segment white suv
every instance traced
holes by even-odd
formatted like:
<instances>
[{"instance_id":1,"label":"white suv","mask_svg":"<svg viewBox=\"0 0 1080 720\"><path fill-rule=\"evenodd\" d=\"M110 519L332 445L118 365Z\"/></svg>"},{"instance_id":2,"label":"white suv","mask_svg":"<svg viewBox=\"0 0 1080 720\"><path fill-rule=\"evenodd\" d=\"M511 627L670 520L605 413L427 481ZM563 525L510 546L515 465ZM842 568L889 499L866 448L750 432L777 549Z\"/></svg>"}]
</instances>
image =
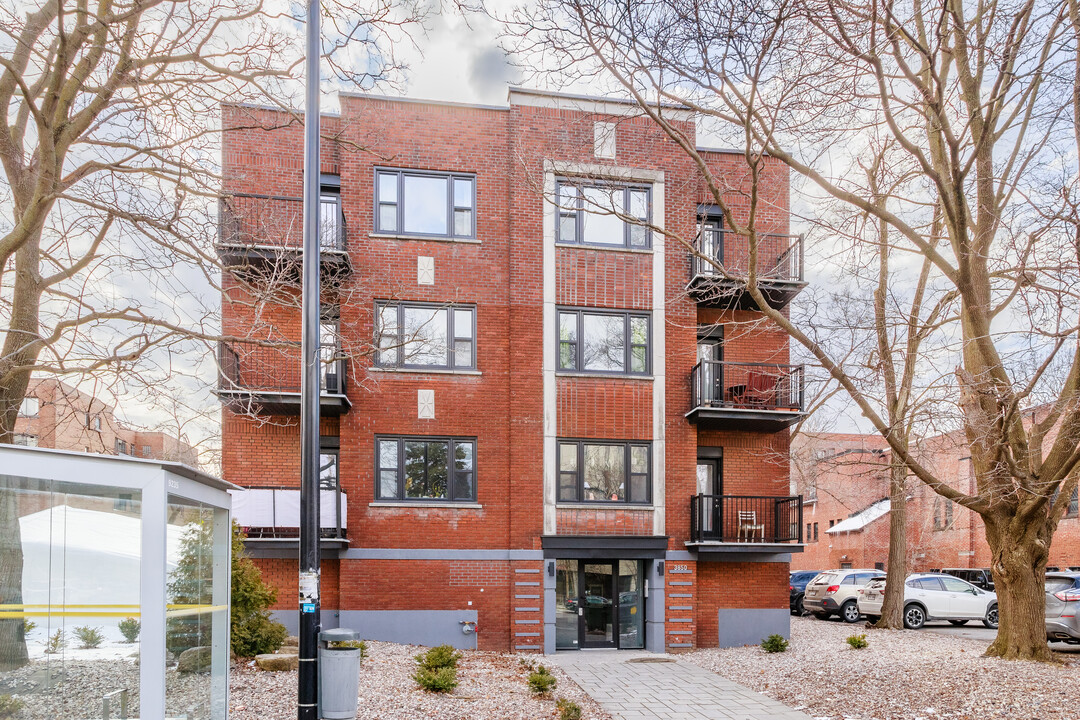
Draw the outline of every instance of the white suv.
<instances>
[{"instance_id":1,"label":"white suv","mask_svg":"<svg viewBox=\"0 0 1080 720\"><path fill-rule=\"evenodd\" d=\"M881 575L881 570L857 569L823 571L807 584L803 600L804 608L820 619L826 619L832 615L837 614L846 622L853 623L859 621L860 613L857 605L858 591L870 580Z\"/></svg>"},{"instance_id":2,"label":"white suv","mask_svg":"<svg viewBox=\"0 0 1080 720\"><path fill-rule=\"evenodd\" d=\"M998 625L998 605L995 593L981 589L972 584L951 575L932 573L920 573L909 576L905 584L904 625L910 629L920 629L928 620L947 620L955 625L962 625L974 619L981 620L987 628L996 629ZM873 622L880 616L884 597L885 579L879 575L858 594L858 610Z\"/></svg>"}]
</instances>

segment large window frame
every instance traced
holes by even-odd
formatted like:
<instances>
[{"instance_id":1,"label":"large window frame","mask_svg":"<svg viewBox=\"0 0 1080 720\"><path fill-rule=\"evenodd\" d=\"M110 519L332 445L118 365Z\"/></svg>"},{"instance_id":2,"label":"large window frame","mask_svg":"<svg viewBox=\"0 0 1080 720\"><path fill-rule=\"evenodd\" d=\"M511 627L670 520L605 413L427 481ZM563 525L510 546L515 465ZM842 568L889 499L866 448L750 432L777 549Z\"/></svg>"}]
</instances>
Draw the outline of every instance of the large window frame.
<instances>
[{"instance_id":1,"label":"large window frame","mask_svg":"<svg viewBox=\"0 0 1080 720\"><path fill-rule=\"evenodd\" d=\"M652 370L652 313L641 311L627 311L577 307L567 307L559 306L556 313L556 329L557 335L555 365L557 372L648 377ZM585 369L584 345L586 316L622 317L624 321L623 330L623 366L621 370L605 369ZM633 320L645 320L646 339L644 343L634 342ZM636 349L641 349L644 354L644 369L633 370ZM572 338L564 332L563 317L575 318ZM573 366L569 368L563 360L573 358Z\"/></svg>"},{"instance_id":2,"label":"large window frame","mask_svg":"<svg viewBox=\"0 0 1080 720\"><path fill-rule=\"evenodd\" d=\"M475 173L416 170L398 168L376 167L374 171L374 205L373 224L374 232L378 234L440 238L454 240L474 240L477 236L477 177ZM446 232L428 232L406 229L406 182L408 178L446 180ZM459 183L471 185L464 194L458 194ZM464 222L467 216L468 230L464 231L459 228L459 222ZM388 221L391 215L394 219L392 227Z\"/></svg>"},{"instance_id":3,"label":"large window frame","mask_svg":"<svg viewBox=\"0 0 1080 720\"><path fill-rule=\"evenodd\" d=\"M607 440L570 438L559 438L556 442L556 503L579 503L615 506L650 506L653 500L652 443L647 441ZM624 498L614 499L586 499L585 494L586 465L585 456L587 447L623 447L623 478ZM644 471L636 470L633 455L635 449L645 449ZM635 478L641 478L644 483L644 493L635 485ZM567 496L564 490L573 490L573 496Z\"/></svg>"},{"instance_id":4,"label":"large window frame","mask_svg":"<svg viewBox=\"0 0 1080 720\"><path fill-rule=\"evenodd\" d=\"M648 184L600 180L577 180L561 177L556 179L555 198L555 222L556 242L562 244L646 251L652 248L650 226L653 214L652 186ZM586 239L586 223L589 215L599 218L613 216L622 223L622 243L591 242ZM640 222L636 223L621 218L613 212L607 212L596 203L585 200L588 192L597 190L607 193L622 191L621 214L635 218ZM639 211L641 200L645 204L643 213Z\"/></svg>"},{"instance_id":5,"label":"large window frame","mask_svg":"<svg viewBox=\"0 0 1080 720\"><path fill-rule=\"evenodd\" d=\"M397 301L375 301L375 365L384 368L398 368L416 370L477 370L477 314L475 305ZM405 314L409 308L435 312L443 309L446 313L446 355L442 364L409 362L409 354L416 355L416 350L406 353ZM392 309L396 313L392 332L385 326L383 313ZM463 362L458 354L459 343L469 343L469 362ZM471 316L467 327L463 327L461 313L467 313ZM384 340L390 340L390 346L384 349ZM384 353L392 353L393 359L389 361Z\"/></svg>"},{"instance_id":6,"label":"large window frame","mask_svg":"<svg viewBox=\"0 0 1080 720\"><path fill-rule=\"evenodd\" d=\"M406 503L473 504L477 502L477 437L450 436L383 435L375 436L375 460L374 493L375 502L399 502ZM409 496L407 488L406 443L429 444L446 443L446 480L447 484L445 497L431 496ZM455 452L458 446L468 446L471 468L459 469L456 465ZM394 473L394 494L386 493L383 483L383 473ZM395 458L385 457L383 443L396 443ZM430 483L430 466L425 466L425 486ZM461 482L469 488L467 493L459 492ZM425 447L425 461L430 448Z\"/></svg>"}]
</instances>

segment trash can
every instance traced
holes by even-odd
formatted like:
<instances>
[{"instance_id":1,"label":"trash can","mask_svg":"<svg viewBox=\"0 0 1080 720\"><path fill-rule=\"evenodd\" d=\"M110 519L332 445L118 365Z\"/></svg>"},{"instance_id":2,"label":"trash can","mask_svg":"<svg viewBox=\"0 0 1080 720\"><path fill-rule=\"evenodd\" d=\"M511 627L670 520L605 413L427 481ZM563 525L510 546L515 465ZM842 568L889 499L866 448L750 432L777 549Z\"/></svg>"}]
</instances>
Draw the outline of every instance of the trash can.
<instances>
[{"instance_id":1,"label":"trash can","mask_svg":"<svg viewBox=\"0 0 1080 720\"><path fill-rule=\"evenodd\" d=\"M358 694L358 676L361 657L361 648L348 646L359 640L358 632L344 628L325 630L319 633L320 717L327 720L354 720L357 716Z\"/></svg>"}]
</instances>

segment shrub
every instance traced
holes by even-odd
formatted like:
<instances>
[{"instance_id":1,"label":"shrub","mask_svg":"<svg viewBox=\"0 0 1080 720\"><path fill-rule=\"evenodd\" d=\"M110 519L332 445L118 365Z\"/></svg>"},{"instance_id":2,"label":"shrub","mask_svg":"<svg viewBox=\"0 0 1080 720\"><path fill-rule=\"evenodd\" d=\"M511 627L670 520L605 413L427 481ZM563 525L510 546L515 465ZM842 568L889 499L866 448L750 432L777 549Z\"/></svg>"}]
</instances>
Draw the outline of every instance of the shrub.
<instances>
[{"instance_id":1,"label":"shrub","mask_svg":"<svg viewBox=\"0 0 1080 720\"><path fill-rule=\"evenodd\" d=\"M539 668L528 676L528 683L532 691L539 695L547 694L550 690L554 689L557 683L557 679L541 664Z\"/></svg>"},{"instance_id":2,"label":"shrub","mask_svg":"<svg viewBox=\"0 0 1080 720\"><path fill-rule=\"evenodd\" d=\"M61 652L66 646L66 639L63 628L61 628L51 635L46 643L45 654L53 654Z\"/></svg>"},{"instance_id":3,"label":"shrub","mask_svg":"<svg viewBox=\"0 0 1080 720\"><path fill-rule=\"evenodd\" d=\"M23 627L24 637L28 636L37 626L38 624L28 619L24 618L23 621Z\"/></svg>"},{"instance_id":4,"label":"shrub","mask_svg":"<svg viewBox=\"0 0 1080 720\"><path fill-rule=\"evenodd\" d=\"M244 546L244 534L234 521L232 539L231 593L231 648L237 656L250 657L260 654L272 653L280 648L288 635L287 628L269 618L269 609L276 600L277 593L274 587L265 583L258 568L247 555Z\"/></svg>"},{"instance_id":5,"label":"shrub","mask_svg":"<svg viewBox=\"0 0 1080 720\"><path fill-rule=\"evenodd\" d=\"M854 634L846 638L846 642L854 649L863 649L868 647L868 643L866 634Z\"/></svg>"},{"instance_id":6,"label":"shrub","mask_svg":"<svg viewBox=\"0 0 1080 720\"><path fill-rule=\"evenodd\" d=\"M445 666L440 668L430 669L421 666L413 676L417 683L425 690L431 692L445 693L450 692L457 686L456 669L452 666Z\"/></svg>"},{"instance_id":7,"label":"shrub","mask_svg":"<svg viewBox=\"0 0 1080 720\"><path fill-rule=\"evenodd\" d=\"M431 648L425 653L415 656L416 661L420 665L422 669L431 671L443 668L449 668L456 669L458 660L462 657L461 653L456 651L449 645L443 645Z\"/></svg>"},{"instance_id":8,"label":"shrub","mask_svg":"<svg viewBox=\"0 0 1080 720\"><path fill-rule=\"evenodd\" d=\"M0 720L6 720L13 717L24 707L24 703L19 699L3 693L0 697Z\"/></svg>"},{"instance_id":9,"label":"shrub","mask_svg":"<svg viewBox=\"0 0 1080 720\"><path fill-rule=\"evenodd\" d=\"M575 702L566 698L559 698L556 704L559 714L560 720L581 720L582 716L582 707Z\"/></svg>"},{"instance_id":10,"label":"shrub","mask_svg":"<svg viewBox=\"0 0 1080 720\"><path fill-rule=\"evenodd\" d=\"M772 634L763 640L761 644L762 649L768 653L778 653L786 651L789 645L788 641L784 639L782 635L778 634Z\"/></svg>"},{"instance_id":11,"label":"shrub","mask_svg":"<svg viewBox=\"0 0 1080 720\"><path fill-rule=\"evenodd\" d=\"M231 639L231 646L234 653L241 657L252 657L256 655L272 653L281 647L287 635L287 629L282 625L261 614L256 614L239 623L234 615Z\"/></svg>"},{"instance_id":12,"label":"shrub","mask_svg":"<svg viewBox=\"0 0 1080 720\"><path fill-rule=\"evenodd\" d=\"M75 636L81 643L79 647L82 649L91 649L99 647L103 641L104 637L99 628L86 626L74 627L73 632Z\"/></svg>"},{"instance_id":13,"label":"shrub","mask_svg":"<svg viewBox=\"0 0 1080 720\"><path fill-rule=\"evenodd\" d=\"M133 617L129 617L119 622L118 627L127 643L134 643L137 639L141 630L141 625L140 621Z\"/></svg>"}]
</instances>

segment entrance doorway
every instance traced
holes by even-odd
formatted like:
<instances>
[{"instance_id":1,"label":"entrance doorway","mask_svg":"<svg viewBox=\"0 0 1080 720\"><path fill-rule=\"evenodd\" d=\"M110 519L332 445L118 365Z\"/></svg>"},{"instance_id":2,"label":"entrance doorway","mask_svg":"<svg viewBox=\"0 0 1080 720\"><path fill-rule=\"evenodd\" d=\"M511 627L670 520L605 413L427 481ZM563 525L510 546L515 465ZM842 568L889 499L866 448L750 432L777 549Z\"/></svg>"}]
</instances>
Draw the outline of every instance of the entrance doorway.
<instances>
[{"instance_id":1,"label":"entrance doorway","mask_svg":"<svg viewBox=\"0 0 1080 720\"><path fill-rule=\"evenodd\" d=\"M719 447L699 447L696 470L697 480L697 494L703 496L700 507L701 516L699 520L701 530L705 533L710 534L719 531L719 523L720 497L723 493L723 450Z\"/></svg>"},{"instance_id":2,"label":"entrance doorway","mask_svg":"<svg viewBox=\"0 0 1080 720\"><path fill-rule=\"evenodd\" d=\"M604 648L644 648L644 601L642 560L556 560L556 649Z\"/></svg>"}]
</instances>

